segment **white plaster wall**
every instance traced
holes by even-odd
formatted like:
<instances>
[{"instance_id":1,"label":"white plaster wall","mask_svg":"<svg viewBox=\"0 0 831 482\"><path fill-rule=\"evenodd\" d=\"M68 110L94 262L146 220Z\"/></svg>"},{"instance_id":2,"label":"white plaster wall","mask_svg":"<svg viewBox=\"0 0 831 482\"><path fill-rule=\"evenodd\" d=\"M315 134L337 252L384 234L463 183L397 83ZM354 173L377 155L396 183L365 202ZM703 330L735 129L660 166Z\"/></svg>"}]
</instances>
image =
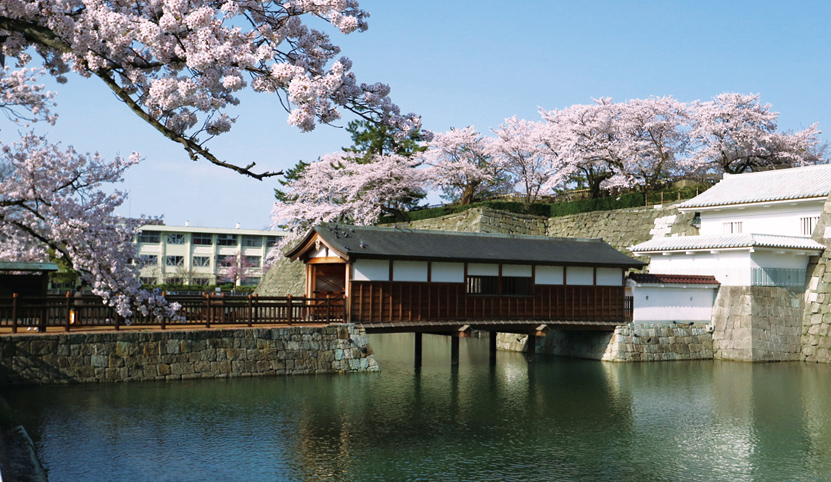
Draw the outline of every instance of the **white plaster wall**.
<instances>
[{"instance_id":1,"label":"white plaster wall","mask_svg":"<svg viewBox=\"0 0 831 482\"><path fill-rule=\"evenodd\" d=\"M594 285L594 272L592 267L578 267L568 266L565 271L566 275L566 285Z\"/></svg>"},{"instance_id":2,"label":"white plaster wall","mask_svg":"<svg viewBox=\"0 0 831 482\"><path fill-rule=\"evenodd\" d=\"M519 277L532 277L532 269L531 265L518 265L502 264L502 276Z\"/></svg>"},{"instance_id":3,"label":"white plaster wall","mask_svg":"<svg viewBox=\"0 0 831 482\"><path fill-rule=\"evenodd\" d=\"M787 252L782 255L772 251L757 251L751 254L751 263L752 267L769 268L798 269L803 270L807 268L808 259L808 255L798 255Z\"/></svg>"},{"instance_id":4,"label":"white plaster wall","mask_svg":"<svg viewBox=\"0 0 831 482\"><path fill-rule=\"evenodd\" d=\"M709 323L715 298L716 289L690 286L685 288L677 287L664 288L649 286L638 286L633 289L634 304L633 321L640 323L664 322L669 323L673 321L682 322L688 322L692 321Z\"/></svg>"},{"instance_id":5,"label":"white plaster wall","mask_svg":"<svg viewBox=\"0 0 831 482\"><path fill-rule=\"evenodd\" d=\"M464 283L464 263L455 263L433 262L431 266L431 278L432 282L441 282Z\"/></svg>"},{"instance_id":6,"label":"white plaster wall","mask_svg":"<svg viewBox=\"0 0 831 482\"><path fill-rule=\"evenodd\" d=\"M314 251L311 255L312 258L328 257L328 248L324 246L319 249Z\"/></svg>"},{"instance_id":7,"label":"white plaster wall","mask_svg":"<svg viewBox=\"0 0 831 482\"><path fill-rule=\"evenodd\" d=\"M597 285L606 286L619 286L623 285L623 271L618 268L597 268Z\"/></svg>"},{"instance_id":8,"label":"white plaster wall","mask_svg":"<svg viewBox=\"0 0 831 482\"><path fill-rule=\"evenodd\" d=\"M698 253L693 255L675 254L667 256L659 255L652 256L649 271L653 273L668 274L713 275L724 286L749 286L751 279L750 271L752 264L749 250L738 250L736 251L723 251L715 253Z\"/></svg>"},{"instance_id":9,"label":"white plaster wall","mask_svg":"<svg viewBox=\"0 0 831 482\"><path fill-rule=\"evenodd\" d=\"M393 281L428 282L428 263L419 261L393 261Z\"/></svg>"},{"instance_id":10,"label":"white plaster wall","mask_svg":"<svg viewBox=\"0 0 831 482\"><path fill-rule=\"evenodd\" d=\"M499 265L495 264L470 263L468 266L468 275L477 276L499 276Z\"/></svg>"},{"instance_id":11,"label":"white plaster wall","mask_svg":"<svg viewBox=\"0 0 831 482\"><path fill-rule=\"evenodd\" d=\"M563 285L564 270L562 266L537 266L535 269L535 284L542 285Z\"/></svg>"},{"instance_id":12,"label":"white plaster wall","mask_svg":"<svg viewBox=\"0 0 831 482\"><path fill-rule=\"evenodd\" d=\"M723 235L723 222L742 221L742 233L773 234L795 236L802 236L800 218L820 215L825 201L817 201L794 203L772 204L768 207L727 208L722 210L701 210L700 235Z\"/></svg>"},{"instance_id":13,"label":"white plaster wall","mask_svg":"<svg viewBox=\"0 0 831 482\"><path fill-rule=\"evenodd\" d=\"M389 281L389 260L384 260L358 259L352 265L352 279L358 281Z\"/></svg>"}]
</instances>

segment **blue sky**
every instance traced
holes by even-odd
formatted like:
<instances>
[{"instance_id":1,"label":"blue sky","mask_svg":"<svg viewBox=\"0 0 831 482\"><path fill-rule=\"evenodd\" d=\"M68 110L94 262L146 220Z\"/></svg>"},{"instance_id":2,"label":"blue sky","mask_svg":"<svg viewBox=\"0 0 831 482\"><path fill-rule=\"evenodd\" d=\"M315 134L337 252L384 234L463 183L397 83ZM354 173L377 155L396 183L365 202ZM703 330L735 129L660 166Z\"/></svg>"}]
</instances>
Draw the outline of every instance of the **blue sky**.
<instances>
[{"instance_id":1,"label":"blue sky","mask_svg":"<svg viewBox=\"0 0 831 482\"><path fill-rule=\"evenodd\" d=\"M660 1L501 1L419 1L363 0L360 6L371 13L369 31L347 36L328 30L345 55L352 59L360 81L390 83L393 99L405 111L421 114L426 129L437 131L473 125L483 132L513 115L538 121L538 106L549 110L608 96L618 100L670 95L682 101L710 98L723 92L758 93L780 113L780 128L797 131L819 121L824 140L831 138L831 2L717 1L676 2ZM256 181L206 163L190 161L185 152L136 119L98 80L71 77L68 85L57 86L59 125L48 129L50 140L111 156L139 151L146 161L128 171L124 188L131 193L121 215L163 215L166 223L232 228L237 221L245 228L267 228L276 180ZM300 159L311 160L351 143L345 130L324 126L306 135L286 124L286 115L277 100L261 94L246 94L234 114L240 118L232 131L209 144L214 153L242 165L255 160L265 170L290 168ZM7 141L16 130L6 123L1 136Z\"/></svg>"}]
</instances>

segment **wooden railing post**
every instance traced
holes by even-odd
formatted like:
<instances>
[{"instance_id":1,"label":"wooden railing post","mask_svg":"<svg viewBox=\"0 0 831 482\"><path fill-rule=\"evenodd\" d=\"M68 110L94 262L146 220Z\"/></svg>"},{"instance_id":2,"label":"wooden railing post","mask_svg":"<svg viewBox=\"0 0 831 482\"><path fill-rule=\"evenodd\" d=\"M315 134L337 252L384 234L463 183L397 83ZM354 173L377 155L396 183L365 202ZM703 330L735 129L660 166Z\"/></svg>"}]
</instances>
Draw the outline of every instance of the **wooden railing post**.
<instances>
[{"instance_id":1,"label":"wooden railing post","mask_svg":"<svg viewBox=\"0 0 831 482\"><path fill-rule=\"evenodd\" d=\"M38 332L46 332L47 322L47 318L48 314L46 306L46 301L44 298L41 307L39 311L40 313L40 318L38 326Z\"/></svg>"},{"instance_id":2,"label":"wooden railing post","mask_svg":"<svg viewBox=\"0 0 831 482\"><path fill-rule=\"evenodd\" d=\"M258 296L258 294L254 294L254 301L255 319L257 322L261 322L260 315L261 315L260 310Z\"/></svg>"},{"instance_id":3,"label":"wooden railing post","mask_svg":"<svg viewBox=\"0 0 831 482\"><path fill-rule=\"evenodd\" d=\"M206 323L206 328L210 328L214 315L214 309L215 309L213 301L215 299L215 295L212 293L208 299L208 311L209 315L207 320Z\"/></svg>"},{"instance_id":4,"label":"wooden railing post","mask_svg":"<svg viewBox=\"0 0 831 482\"><path fill-rule=\"evenodd\" d=\"M68 332L70 331L70 326L73 320L72 319L73 316L71 298L72 300L72 295L70 291L67 291L65 296L66 300L66 304L65 305L66 309L65 324L65 331Z\"/></svg>"},{"instance_id":5,"label":"wooden railing post","mask_svg":"<svg viewBox=\"0 0 831 482\"><path fill-rule=\"evenodd\" d=\"M221 295L221 299L220 306L221 304L220 314L220 318L219 322L221 323L225 323L226 321L226 311L227 311L225 299L226 295L227 294L223 292Z\"/></svg>"},{"instance_id":6,"label":"wooden railing post","mask_svg":"<svg viewBox=\"0 0 831 482\"><path fill-rule=\"evenodd\" d=\"M248 326L252 328L253 322L253 297L250 293L248 296Z\"/></svg>"},{"instance_id":7,"label":"wooden railing post","mask_svg":"<svg viewBox=\"0 0 831 482\"><path fill-rule=\"evenodd\" d=\"M203 315L203 319L202 321L207 325L209 324L210 314L210 295L209 293L205 293L203 294L205 301Z\"/></svg>"},{"instance_id":8,"label":"wooden railing post","mask_svg":"<svg viewBox=\"0 0 831 482\"><path fill-rule=\"evenodd\" d=\"M292 306L292 297L289 293L287 296L287 324L291 326L292 320L293 311Z\"/></svg>"},{"instance_id":9,"label":"wooden railing post","mask_svg":"<svg viewBox=\"0 0 831 482\"><path fill-rule=\"evenodd\" d=\"M120 315L114 308L109 308L109 311L112 311L114 316L113 317L115 325L114 324L115 328L116 331L120 330L120 321L121 316Z\"/></svg>"},{"instance_id":10,"label":"wooden railing post","mask_svg":"<svg viewBox=\"0 0 831 482\"><path fill-rule=\"evenodd\" d=\"M12 332L17 334L17 329L18 325L17 321L18 299L18 293L13 293L12 314Z\"/></svg>"},{"instance_id":11,"label":"wooden railing post","mask_svg":"<svg viewBox=\"0 0 831 482\"><path fill-rule=\"evenodd\" d=\"M331 298L327 298L326 301L326 320L327 324L331 323Z\"/></svg>"}]
</instances>

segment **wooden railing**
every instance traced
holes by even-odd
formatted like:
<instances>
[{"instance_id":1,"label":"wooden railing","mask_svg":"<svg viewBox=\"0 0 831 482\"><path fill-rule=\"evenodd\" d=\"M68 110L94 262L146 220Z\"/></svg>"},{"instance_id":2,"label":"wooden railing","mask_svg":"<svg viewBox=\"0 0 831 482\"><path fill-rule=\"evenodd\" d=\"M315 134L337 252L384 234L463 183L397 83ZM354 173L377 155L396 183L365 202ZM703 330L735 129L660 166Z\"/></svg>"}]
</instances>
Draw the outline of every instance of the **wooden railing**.
<instances>
[{"instance_id":1,"label":"wooden railing","mask_svg":"<svg viewBox=\"0 0 831 482\"><path fill-rule=\"evenodd\" d=\"M212 324L253 326L267 324L318 324L341 323L346 319L344 298L268 297L255 295L219 296L214 295L192 296L166 296L170 303L177 302L182 306L177 313L185 318L180 320L170 319L158 319L152 316L137 315L127 319L118 315L113 308L105 305L100 297L88 295L78 297L68 294L64 296L48 296L41 298L25 298L16 296L0 298L0 327L11 327L12 334L22 329L45 331L47 327L62 327L67 331L88 327L113 327L117 330L124 326L160 326L163 330L169 325L203 325L209 328Z\"/></svg>"}]
</instances>

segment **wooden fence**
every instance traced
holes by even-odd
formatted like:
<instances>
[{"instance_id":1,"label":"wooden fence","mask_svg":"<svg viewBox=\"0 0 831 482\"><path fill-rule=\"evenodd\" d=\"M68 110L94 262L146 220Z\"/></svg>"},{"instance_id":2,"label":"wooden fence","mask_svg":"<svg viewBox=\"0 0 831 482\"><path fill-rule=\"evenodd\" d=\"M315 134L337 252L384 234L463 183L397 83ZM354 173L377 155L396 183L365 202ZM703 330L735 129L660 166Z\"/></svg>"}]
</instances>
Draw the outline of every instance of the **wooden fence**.
<instances>
[{"instance_id":1,"label":"wooden fence","mask_svg":"<svg viewBox=\"0 0 831 482\"><path fill-rule=\"evenodd\" d=\"M169 325L202 325L209 328L212 324L250 326L266 324L324 324L345 322L345 305L344 298L263 297L255 295L219 296L212 295L165 296L170 303L177 302L182 306L178 313L183 316L183 320L164 319L160 320L152 316L137 315L127 319L118 315L113 308L105 305L100 297L91 295L72 296L68 292L66 296L53 295L39 298L13 296L0 298L0 327L10 327L14 334L20 329L44 331L48 327L62 327L67 331L77 328L110 326L117 330L126 325L135 326L160 326L163 330Z\"/></svg>"}]
</instances>

